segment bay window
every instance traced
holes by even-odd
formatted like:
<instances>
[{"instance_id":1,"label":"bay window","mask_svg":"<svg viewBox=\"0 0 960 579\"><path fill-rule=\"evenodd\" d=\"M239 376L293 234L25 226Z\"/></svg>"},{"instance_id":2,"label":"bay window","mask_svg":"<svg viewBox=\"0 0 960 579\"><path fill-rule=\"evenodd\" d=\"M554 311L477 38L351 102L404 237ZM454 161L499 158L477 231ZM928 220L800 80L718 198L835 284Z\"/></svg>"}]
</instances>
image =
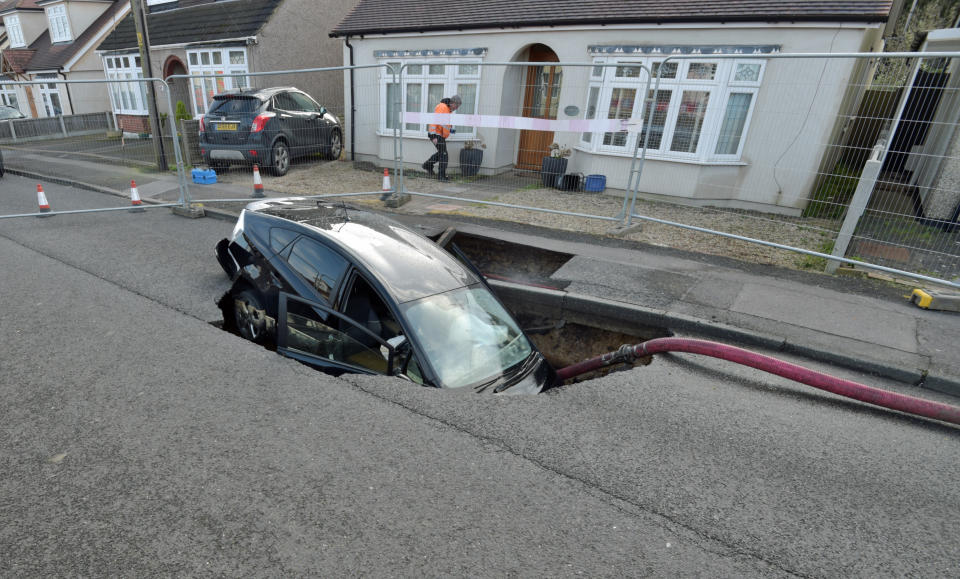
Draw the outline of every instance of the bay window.
<instances>
[{"instance_id":1,"label":"bay window","mask_svg":"<svg viewBox=\"0 0 960 579\"><path fill-rule=\"evenodd\" d=\"M384 105L381 116L380 129L382 133L388 133L399 127L397 103L404 112L432 113L442 98L457 94L461 96L462 102L456 113L461 114L475 114L478 110L478 97L481 72L480 59L473 57L446 56L441 60L418 58L386 59L382 60L398 72L395 83L394 75L389 72L382 73L381 96ZM427 136L427 123L405 123L403 128L404 134ZM455 126L456 134L471 136L475 134L475 127Z\"/></svg>"},{"instance_id":2,"label":"bay window","mask_svg":"<svg viewBox=\"0 0 960 579\"><path fill-rule=\"evenodd\" d=\"M15 89L15 85L6 85L0 84L0 104L19 109L17 94ZM0 77L1 82L6 77Z\"/></svg>"},{"instance_id":3,"label":"bay window","mask_svg":"<svg viewBox=\"0 0 960 579\"><path fill-rule=\"evenodd\" d=\"M189 75L229 75L244 74L249 72L246 51L244 47L187 50ZM248 86L247 77L241 76L217 76L205 78L192 78L191 82L193 90L193 107L195 115L204 114L207 110L212 100L214 95L233 89L244 88Z\"/></svg>"},{"instance_id":4,"label":"bay window","mask_svg":"<svg viewBox=\"0 0 960 579\"><path fill-rule=\"evenodd\" d=\"M606 55L595 58L592 69L586 99L585 118L627 119L644 120L641 130L637 132L582 133L579 148L593 152L632 155L635 148L646 144L646 157L706 162L739 161L762 77L765 61L752 59L733 60L702 58L688 58L666 61L664 55L630 57ZM657 74L660 78L659 88L655 85ZM652 79L647 90L650 74Z\"/></svg>"},{"instance_id":5,"label":"bay window","mask_svg":"<svg viewBox=\"0 0 960 579\"><path fill-rule=\"evenodd\" d=\"M59 90L57 84L53 82L46 82L36 86L44 107L45 116L50 117L61 116L63 113ZM56 79L56 75L52 74L42 74L35 77L39 80L52 80Z\"/></svg>"},{"instance_id":6,"label":"bay window","mask_svg":"<svg viewBox=\"0 0 960 579\"><path fill-rule=\"evenodd\" d=\"M114 82L109 84L109 90L113 111L118 114L141 115L145 116L149 114L146 87L144 82ZM105 75L108 81L143 79L140 56L135 54L104 56L104 65Z\"/></svg>"}]
</instances>

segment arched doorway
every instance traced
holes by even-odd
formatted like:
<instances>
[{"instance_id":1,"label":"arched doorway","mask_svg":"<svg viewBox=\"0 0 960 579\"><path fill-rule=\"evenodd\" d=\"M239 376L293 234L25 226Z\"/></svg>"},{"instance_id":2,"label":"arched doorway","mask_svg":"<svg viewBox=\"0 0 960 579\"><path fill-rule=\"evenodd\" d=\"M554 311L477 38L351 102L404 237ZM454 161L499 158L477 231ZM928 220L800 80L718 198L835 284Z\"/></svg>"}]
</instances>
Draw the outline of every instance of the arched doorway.
<instances>
[{"instance_id":1,"label":"arched doorway","mask_svg":"<svg viewBox=\"0 0 960 579\"><path fill-rule=\"evenodd\" d=\"M190 102L189 79L181 78L170 79L169 85L170 87L172 100L175 107L180 100L186 105L188 113L190 110ZM166 60L163 67L163 78L167 78L172 75L183 75L187 74L186 68L183 62L177 56L169 56Z\"/></svg>"},{"instance_id":2,"label":"arched doorway","mask_svg":"<svg viewBox=\"0 0 960 579\"><path fill-rule=\"evenodd\" d=\"M523 103L520 116L545 119L557 119L558 108L562 77L562 68L548 63L560 62L556 53L546 45L536 44L530 46L526 61L545 64L527 66L525 85L522 92ZM540 170L542 159L549 154L549 146L553 142L554 132L548 131L522 130L519 137L519 147L516 165L518 169Z\"/></svg>"}]
</instances>

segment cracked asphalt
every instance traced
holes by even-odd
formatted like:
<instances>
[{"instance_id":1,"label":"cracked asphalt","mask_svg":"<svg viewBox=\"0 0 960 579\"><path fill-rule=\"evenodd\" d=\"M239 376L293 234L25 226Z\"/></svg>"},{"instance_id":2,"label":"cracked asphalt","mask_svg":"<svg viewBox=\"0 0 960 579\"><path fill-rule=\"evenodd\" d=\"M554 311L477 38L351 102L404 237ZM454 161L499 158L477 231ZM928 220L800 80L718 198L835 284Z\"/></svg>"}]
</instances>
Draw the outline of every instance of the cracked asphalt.
<instances>
[{"instance_id":1,"label":"cracked asphalt","mask_svg":"<svg viewBox=\"0 0 960 579\"><path fill-rule=\"evenodd\" d=\"M533 397L481 396L428 390L385 377L330 377L227 334L211 324L220 317L214 301L228 285L213 257L213 244L233 228L227 221L179 219L164 209L138 214L72 215L0 221L1 264L0 379L0 557L4 576L66 575L671 576L949 576L957 573L955 540L960 527L958 431L952 427L877 409L723 362L682 355L659 357L652 364ZM61 209L124 203L95 193L51 186ZM7 175L0 184L0 203L7 214L33 202L8 195L10 185L30 182ZM909 386L805 362L815 368L905 393Z\"/></svg>"}]
</instances>

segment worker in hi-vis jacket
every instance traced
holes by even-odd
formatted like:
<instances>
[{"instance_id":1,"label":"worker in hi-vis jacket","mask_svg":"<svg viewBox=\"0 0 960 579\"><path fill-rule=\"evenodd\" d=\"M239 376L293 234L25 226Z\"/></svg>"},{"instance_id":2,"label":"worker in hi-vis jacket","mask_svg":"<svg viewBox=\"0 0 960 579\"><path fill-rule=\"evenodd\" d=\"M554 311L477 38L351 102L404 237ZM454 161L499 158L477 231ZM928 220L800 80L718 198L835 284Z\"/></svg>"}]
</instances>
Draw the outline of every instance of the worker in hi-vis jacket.
<instances>
[{"instance_id":1,"label":"worker in hi-vis jacket","mask_svg":"<svg viewBox=\"0 0 960 579\"><path fill-rule=\"evenodd\" d=\"M430 175L434 174L434 164L438 164L437 179L443 182L449 181L446 172L448 161L448 155L446 141L455 131L452 125L436 124L428 124L428 137L435 147L437 152L421 165ZM457 110L463 101L459 95L455 94L451 97L442 99L435 108L434 113L439 114L450 114Z\"/></svg>"}]
</instances>

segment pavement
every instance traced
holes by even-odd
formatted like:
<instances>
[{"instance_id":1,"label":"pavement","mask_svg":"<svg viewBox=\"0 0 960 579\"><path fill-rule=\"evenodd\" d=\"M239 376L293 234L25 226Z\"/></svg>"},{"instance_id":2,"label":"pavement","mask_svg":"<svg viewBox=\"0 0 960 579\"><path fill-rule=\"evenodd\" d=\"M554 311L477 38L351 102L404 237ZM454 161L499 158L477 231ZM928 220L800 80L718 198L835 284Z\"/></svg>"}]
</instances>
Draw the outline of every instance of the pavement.
<instances>
[{"instance_id":1,"label":"pavement","mask_svg":"<svg viewBox=\"0 0 960 579\"><path fill-rule=\"evenodd\" d=\"M565 253L571 257L550 276L571 298L585 295L599 317L606 311L627 311L631 323L667 329L677 335L696 336L776 352L787 352L960 397L960 313L920 309L907 299L917 282L899 283L895 280L825 275L791 270L628 242L614 237L598 237L513 223L481 221L448 214L458 202L414 195L397 217L407 222L437 225L454 221L459 232ZM130 177L130 168L95 165L79 160L44 157L42 163L7 167L10 173L122 196L130 196L124 188ZM253 189L225 183L189 186L192 200L204 199L206 216L233 220L242 207L242 203L210 203L214 200L250 198ZM137 176L139 194L146 203L175 203L180 195L176 176L146 173ZM483 189L452 184L439 194L484 199ZM264 192L267 197L286 195L269 189L269 178Z\"/></svg>"}]
</instances>

